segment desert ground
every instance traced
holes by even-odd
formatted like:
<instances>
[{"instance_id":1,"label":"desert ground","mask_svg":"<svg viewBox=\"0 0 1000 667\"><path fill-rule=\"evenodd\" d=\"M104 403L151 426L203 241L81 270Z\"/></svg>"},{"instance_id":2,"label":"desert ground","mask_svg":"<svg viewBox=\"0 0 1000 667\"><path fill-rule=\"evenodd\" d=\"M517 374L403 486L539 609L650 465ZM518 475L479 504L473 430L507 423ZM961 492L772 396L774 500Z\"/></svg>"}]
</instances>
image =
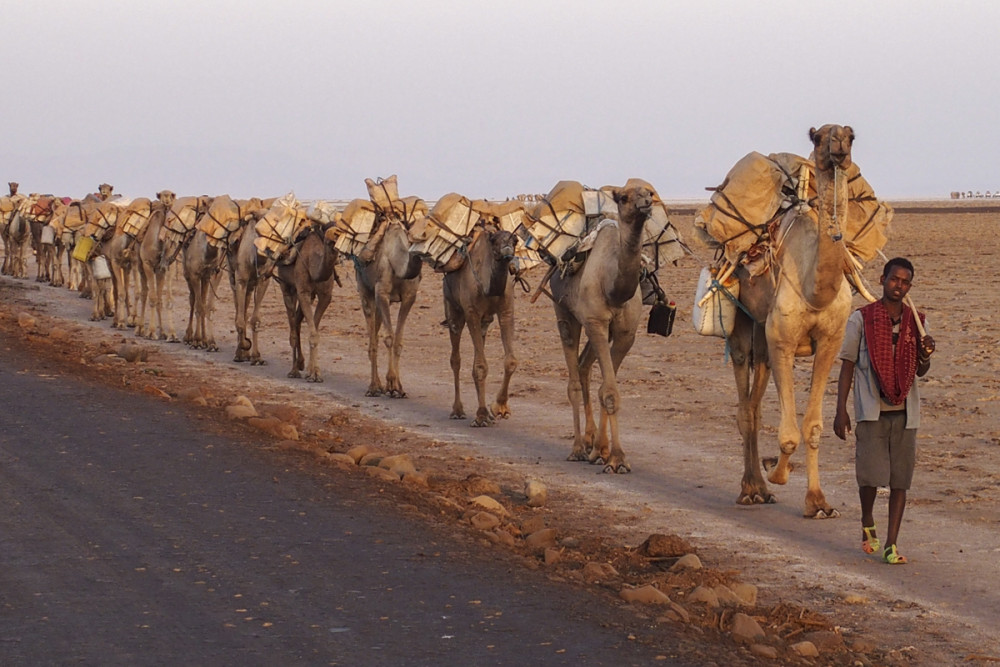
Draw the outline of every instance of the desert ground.
<instances>
[{"instance_id":1,"label":"desert ground","mask_svg":"<svg viewBox=\"0 0 1000 667\"><path fill-rule=\"evenodd\" d=\"M600 467L566 460L572 441L571 413L566 394L566 373L551 305L544 295L534 303L519 291L516 308L518 368L511 385L511 417L487 428L470 428L468 421L449 420L452 398L449 340L442 322L441 276L425 268L420 296L407 324L401 370L406 399L364 397L368 381L367 336L350 262L340 264L341 281L321 328L321 385L287 378L291 358L281 291L273 284L265 300L260 342L266 366L236 365L232 296L223 278L214 320L219 353L135 338L133 332L112 330L109 321L89 322L90 302L63 288L3 278L9 300L1 305L5 336L64 354L67 365L181 402L190 387L201 387L211 413L224 422L223 406L242 394L257 404L294 405L304 459L346 475L321 455L363 443L387 454L407 453L431 482L416 495L441 495L448 482L478 475L499 485L498 497L515 515L540 517L561 536L562 562L550 565L524 545L506 546L484 536L482 547L522 549L527 567L550 567L554 576L592 586L613 604L622 585L653 581L683 603L691 582L664 579L664 572L628 559L652 533L680 536L718 578L757 586L757 617L770 621L794 609L853 649L847 654L828 647L814 664L985 664L1000 661L1000 592L995 585L1000 544L1000 336L994 328L1000 300L993 288L1000 273L1000 205L966 200L897 202L885 255L910 257L917 269L911 294L938 344L930 372L922 381L923 410L917 467L898 546L911 563L893 568L862 552L852 446L832 434L838 363L826 393L820 466L823 489L841 518L811 521L801 517L805 490L804 451L792 458L799 466L787 487L773 487L778 504L749 507L736 505L743 463L735 420L736 390L723 339L697 336L689 321L698 274L712 252L695 244L691 223L700 202L674 202L671 219L695 252L660 272L660 283L679 308L673 334L667 338L641 333L618 375L622 393L621 438L633 472L626 475L601 474ZM776 456L777 401L772 384L765 399L762 456ZM621 576L597 585L578 574L584 559L600 557L614 562ZM726 613L708 613L688 602L707 639L726 641ZM503 359L495 326L488 334L489 396L495 392ZM463 341L462 397L468 414L474 414L470 343ZM526 479L544 483L549 500L541 510L526 507L522 492ZM175 282L173 317L181 336L187 316L186 286ZM445 503L427 516L462 524L462 512ZM143 346L142 362L128 363L113 353L135 343ZM803 358L795 367L801 405L810 365ZM875 290L882 261L871 262L864 271ZM880 496L875 515L880 528L886 523L886 496ZM526 276L534 288L545 270L539 267ZM653 619L673 623L656 610L638 610Z\"/></svg>"}]
</instances>

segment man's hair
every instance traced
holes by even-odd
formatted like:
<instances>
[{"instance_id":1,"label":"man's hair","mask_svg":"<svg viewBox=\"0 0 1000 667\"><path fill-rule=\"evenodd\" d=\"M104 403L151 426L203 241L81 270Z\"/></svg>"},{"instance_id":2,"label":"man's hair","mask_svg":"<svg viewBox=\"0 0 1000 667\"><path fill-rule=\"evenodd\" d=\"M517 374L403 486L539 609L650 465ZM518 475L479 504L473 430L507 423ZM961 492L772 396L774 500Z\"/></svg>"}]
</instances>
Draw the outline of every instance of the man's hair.
<instances>
[{"instance_id":1,"label":"man's hair","mask_svg":"<svg viewBox=\"0 0 1000 667\"><path fill-rule=\"evenodd\" d=\"M884 266L882 276L884 278L888 276L893 266L898 266L907 270L911 273L911 279L914 275L914 268L912 264L908 259L901 257L896 257L889 260Z\"/></svg>"}]
</instances>

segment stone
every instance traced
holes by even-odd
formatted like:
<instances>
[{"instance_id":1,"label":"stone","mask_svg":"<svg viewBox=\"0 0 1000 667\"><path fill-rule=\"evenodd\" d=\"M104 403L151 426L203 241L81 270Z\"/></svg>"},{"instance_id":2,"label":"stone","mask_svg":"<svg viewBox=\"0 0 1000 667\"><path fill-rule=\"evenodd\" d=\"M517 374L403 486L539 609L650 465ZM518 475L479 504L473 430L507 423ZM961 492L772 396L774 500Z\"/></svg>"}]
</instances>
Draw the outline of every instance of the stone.
<instances>
[{"instance_id":1,"label":"stone","mask_svg":"<svg viewBox=\"0 0 1000 667\"><path fill-rule=\"evenodd\" d=\"M403 472L402 481L404 484L428 488L429 484L427 473L418 471Z\"/></svg>"},{"instance_id":2,"label":"stone","mask_svg":"<svg viewBox=\"0 0 1000 667\"><path fill-rule=\"evenodd\" d=\"M356 464L360 463L361 459L371 451L370 447L367 445L360 445L349 448L346 454L352 457Z\"/></svg>"},{"instance_id":3,"label":"stone","mask_svg":"<svg viewBox=\"0 0 1000 667\"><path fill-rule=\"evenodd\" d=\"M325 458L328 461L339 465L350 466L356 466L356 462L354 458L344 453L326 453Z\"/></svg>"},{"instance_id":4,"label":"stone","mask_svg":"<svg viewBox=\"0 0 1000 667\"><path fill-rule=\"evenodd\" d=\"M379 462L378 466L392 471L401 477L408 473L417 471L409 455L407 453L383 457Z\"/></svg>"},{"instance_id":5,"label":"stone","mask_svg":"<svg viewBox=\"0 0 1000 667\"><path fill-rule=\"evenodd\" d=\"M698 586L689 594L687 599L692 602L701 602L712 608L718 607L720 604L717 595L714 590L705 586Z\"/></svg>"},{"instance_id":6,"label":"stone","mask_svg":"<svg viewBox=\"0 0 1000 667\"><path fill-rule=\"evenodd\" d=\"M251 418L259 416L253 407L239 404L225 406L225 412L229 419L236 420Z\"/></svg>"},{"instance_id":7,"label":"stone","mask_svg":"<svg viewBox=\"0 0 1000 667\"><path fill-rule=\"evenodd\" d=\"M492 512L502 515L506 515L507 513L506 509L497 501L491 497L486 495L481 495L474 498L470 501L472 504Z\"/></svg>"},{"instance_id":8,"label":"stone","mask_svg":"<svg viewBox=\"0 0 1000 667\"><path fill-rule=\"evenodd\" d=\"M520 526L521 531L525 534L529 534L540 530L547 527L544 516L538 515L534 515L526 518L521 521Z\"/></svg>"},{"instance_id":9,"label":"stone","mask_svg":"<svg viewBox=\"0 0 1000 667\"><path fill-rule=\"evenodd\" d=\"M805 657L810 657L812 658L819 657L819 652L815 645L809 641L801 641L791 645L790 649L798 655Z\"/></svg>"},{"instance_id":10,"label":"stone","mask_svg":"<svg viewBox=\"0 0 1000 667\"><path fill-rule=\"evenodd\" d=\"M465 481L465 488L470 495L498 495L502 492L499 484L477 474L473 473L468 476Z\"/></svg>"},{"instance_id":11,"label":"stone","mask_svg":"<svg viewBox=\"0 0 1000 667\"><path fill-rule=\"evenodd\" d=\"M231 405L242 405L247 406L252 408L254 407L252 402L249 398L244 395L238 395Z\"/></svg>"},{"instance_id":12,"label":"stone","mask_svg":"<svg viewBox=\"0 0 1000 667\"><path fill-rule=\"evenodd\" d=\"M729 587L720 584L711 588L715 593L720 604L728 606L742 606L742 601Z\"/></svg>"},{"instance_id":13,"label":"stone","mask_svg":"<svg viewBox=\"0 0 1000 667\"><path fill-rule=\"evenodd\" d=\"M739 583L732 586L732 590L742 603L743 604L750 607L754 607L756 604L758 594L758 590L755 585L747 583Z\"/></svg>"},{"instance_id":14,"label":"stone","mask_svg":"<svg viewBox=\"0 0 1000 667\"><path fill-rule=\"evenodd\" d=\"M641 552L646 556L652 558L675 557L682 556L691 552L692 548L686 541L679 537L674 535L656 534L651 534L641 546Z\"/></svg>"},{"instance_id":15,"label":"stone","mask_svg":"<svg viewBox=\"0 0 1000 667\"><path fill-rule=\"evenodd\" d=\"M249 417L246 422L251 426L283 440L288 440L297 441L299 437L298 433L294 426L286 423L274 417Z\"/></svg>"},{"instance_id":16,"label":"stone","mask_svg":"<svg viewBox=\"0 0 1000 667\"><path fill-rule=\"evenodd\" d=\"M622 588L619 594L621 598L630 603L634 602L646 604L669 604L670 600L668 596L651 584L647 584L636 588L630 587L626 587Z\"/></svg>"},{"instance_id":17,"label":"stone","mask_svg":"<svg viewBox=\"0 0 1000 667\"><path fill-rule=\"evenodd\" d=\"M490 531L496 528L500 525L500 519L495 515L489 512L481 511L472 515L469 520L473 527L479 530L486 531Z\"/></svg>"},{"instance_id":18,"label":"stone","mask_svg":"<svg viewBox=\"0 0 1000 667\"><path fill-rule=\"evenodd\" d=\"M778 652L775 647L763 644L752 644L750 647L750 652L757 657L769 659L778 659Z\"/></svg>"},{"instance_id":19,"label":"stone","mask_svg":"<svg viewBox=\"0 0 1000 667\"><path fill-rule=\"evenodd\" d=\"M852 651L865 654L873 653L877 648L876 643L869 639L862 637L852 640L850 647Z\"/></svg>"},{"instance_id":20,"label":"stone","mask_svg":"<svg viewBox=\"0 0 1000 667\"><path fill-rule=\"evenodd\" d=\"M377 467L384 456L381 452L370 452L361 457L358 463L361 466L373 466Z\"/></svg>"},{"instance_id":21,"label":"stone","mask_svg":"<svg viewBox=\"0 0 1000 667\"><path fill-rule=\"evenodd\" d=\"M535 480L528 480L525 485L524 492L527 497L527 503L529 507L542 507L546 505L547 501L547 487L542 483Z\"/></svg>"},{"instance_id":22,"label":"stone","mask_svg":"<svg viewBox=\"0 0 1000 667\"><path fill-rule=\"evenodd\" d=\"M142 392L148 395L160 398L171 399L170 395L158 388L152 385L146 385L142 388Z\"/></svg>"},{"instance_id":23,"label":"stone","mask_svg":"<svg viewBox=\"0 0 1000 667\"><path fill-rule=\"evenodd\" d=\"M190 387L185 387L177 392L177 397L182 400L188 401L192 401L199 397L204 397L204 392L200 386L192 386Z\"/></svg>"},{"instance_id":24,"label":"stone","mask_svg":"<svg viewBox=\"0 0 1000 667\"><path fill-rule=\"evenodd\" d=\"M53 327L49 332L49 336L53 341L62 342L68 341L72 338L72 334L66 329L59 327Z\"/></svg>"},{"instance_id":25,"label":"stone","mask_svg":"<svg viewBox=\"0 0 1000 667\"><path fill-rule=\"evenodd\" d=\"M512 547L516 545L516 538L508 530L499 528L494 531L494 532L498 538L499 543Z\"/></svg>"},{"instance_id":26,"label":"stone","mask_svg":"<svg viewBox=\"0 0 1000 667\"><path fill-rule=\"evenodd\" d=\"M301 411L297 407L287 404L270 404L261 408L261 411L266 414L277 418L283 421L297 426L301 426Z\"/></svg>"},{"instance_id":27,"label":"stone","mask_svg":"<svg viewBox=\"0 0 1000 667\"><path fill-rule=\"evenodd\" d=\"M686 623L690 622L690 614L683 606L673 601L670 601L668 615L677 620Z\"/></svg>"},{"instance_id":28,"label":"stone","mask_svg":"<svg viewBox=\"0 0 1000 667\"><path fill-rule=\"evenodd\" d=\"M732 619L731 633L733 637L737 642L746 643L752 643L765 637L765 633L757 621L752 617L743 613L735 613Z\"/></svg>"},{"instance_id":29,"label":"stone","mask_svg":"<svg viewBox=\"0 0 1000 667\"><path fill-rule=\"evenodd\" d=\"M685 569L699 570L703 567L699 557L696 554L688 553L677 560L670 568L671 571L679 571Z\"/></svg>"},{"instance_id":30,"label":"stone","mask_svg":"<svg viewBox=\"0 0 1000 667\"><path fill-rule=\"evenodd\" d=\"M563 553L563 549L553 547L549 547L544 550L543 560L546 565L552 565L559 561Z\"/></svg>"},{"instance_id":31,"label":"stone","mask_svg":"<svg viewBox=\"0 0 1000 667\"><path fill-rule=\"evenodd\" d=\"M846 592L842 594L842 599L845 604L856 605L861 605L868 604L869 601L867 597L862 594L855 592Z\"/></svg>"},{"instance_id":32,"label":"stone","mask_svg":"<svg viewBox=\"0 0 1000 667\"><path fill-rule=\"evenodd\" d=\"M539 549L556 546L556 542L557 534L555 529L551 528L546 528L530 534L525 538L525 545L530 549Z\"/></svg>"},{"instance_id":33,"label":"stone","mask_svg":"<svg viewBox=\"0 0 1000 667\"><path fill-rule=\"evenodd\" d=\"M147 361L148 355L148 351L144 348L138 345L127 343L118 347L116 354L130 363L144 362Z\"/></svg>"},{"instance_id":34,"label":"stone","mask_svg":"<svg viewBox=\"0 0 1000 667\"><path fill-rule=\"evenodd\" d=\"M588 562L584 567L582 571L582 575L585 581L590 582L601 582L610 579L616 578L620 575L615 568L609 563L604 563Z\"/></svg>"}]
</instances>

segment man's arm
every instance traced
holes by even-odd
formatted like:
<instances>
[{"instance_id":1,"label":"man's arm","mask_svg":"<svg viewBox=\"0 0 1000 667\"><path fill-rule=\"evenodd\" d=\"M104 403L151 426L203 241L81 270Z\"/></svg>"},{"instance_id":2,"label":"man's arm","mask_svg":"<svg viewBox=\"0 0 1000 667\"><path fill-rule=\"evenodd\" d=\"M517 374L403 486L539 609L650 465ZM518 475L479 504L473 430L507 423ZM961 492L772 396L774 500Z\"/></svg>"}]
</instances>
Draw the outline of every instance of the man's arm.
<instances>
[{"instance_id":1,"label":"man's arm","mask_svg":"<svg viewBox=\"0 0 1000 667\"><path fill-rule=\"evenodd\" d=\"M928 335L924 335L920 341L920 347L918 351L916 375L922 377L929 371L930 365L930 358L936 348L934 339Z\"/></svg>"},{"instance_id":2,"label":"man's arm","mask_svg":"<svg viewBox=\"0 0 1000 667\"><path fill-rule=\"evenodd\" d=\"M837 405L834 423L834 432L841 440L846 440L846 435L852 431L850 418L847 412L847 401L852 387L855 363L843 358L838 381Z\"/></svg>"}]
</instances>

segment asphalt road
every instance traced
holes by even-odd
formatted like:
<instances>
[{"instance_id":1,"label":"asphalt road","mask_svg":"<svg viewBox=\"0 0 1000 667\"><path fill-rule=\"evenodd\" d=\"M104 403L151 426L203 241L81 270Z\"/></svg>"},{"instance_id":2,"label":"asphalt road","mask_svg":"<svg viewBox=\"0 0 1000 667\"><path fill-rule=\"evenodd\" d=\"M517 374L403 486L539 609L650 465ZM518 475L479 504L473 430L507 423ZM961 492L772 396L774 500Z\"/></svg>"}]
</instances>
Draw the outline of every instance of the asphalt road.
<instances>
[{"instance_id":1,"label":"asphalt road","mask_svg":"<svg viewBox=\"0 0 1000 667\"><path fill-rule=\"evenodd\" d=\"M672 641L661 625L654 633L629 611L596 600L593 594L554 582L445 530L407 516L389 497L380 498L363 477L312 470L292 454L263 449L252 435L213 432L176 405L69 377L50 361L28 359L11 340L0 341L0 665L551 665L712 664L712 660L679 660Z\"/></svg>"}]
</instances>

